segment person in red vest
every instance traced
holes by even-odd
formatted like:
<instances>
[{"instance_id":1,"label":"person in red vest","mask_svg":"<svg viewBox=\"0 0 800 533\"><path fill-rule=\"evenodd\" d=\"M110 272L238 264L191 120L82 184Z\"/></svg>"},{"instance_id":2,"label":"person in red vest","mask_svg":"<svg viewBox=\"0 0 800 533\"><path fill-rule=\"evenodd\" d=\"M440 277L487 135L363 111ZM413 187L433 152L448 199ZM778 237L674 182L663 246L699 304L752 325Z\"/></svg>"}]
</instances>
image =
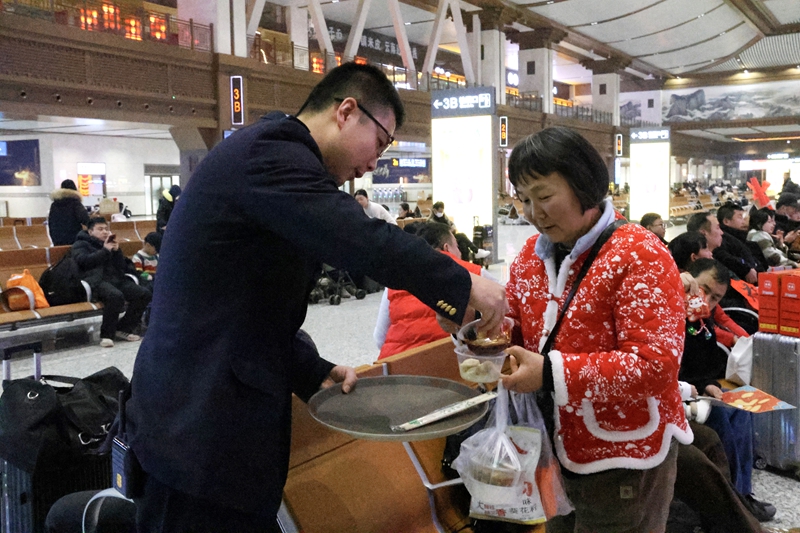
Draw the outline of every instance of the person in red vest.
<instances>
[{"instance_id":1,"label":"person in red vest","mask_svg":"<svg viewBox=\"0 0 800 533\"><path fill-rule=\"evenodd\" d=\"M448 336L437 322L436 313L407 291L401 290L385 289L374 333L375 342L380 349L379 360L404 351ZM462 259L456 239L448 225L434 222L418 223L416 234L426 240L429 245L445 254L474 274L487 276L488 272L482 270L480 266Z\"/></svg>"}]
</instances>

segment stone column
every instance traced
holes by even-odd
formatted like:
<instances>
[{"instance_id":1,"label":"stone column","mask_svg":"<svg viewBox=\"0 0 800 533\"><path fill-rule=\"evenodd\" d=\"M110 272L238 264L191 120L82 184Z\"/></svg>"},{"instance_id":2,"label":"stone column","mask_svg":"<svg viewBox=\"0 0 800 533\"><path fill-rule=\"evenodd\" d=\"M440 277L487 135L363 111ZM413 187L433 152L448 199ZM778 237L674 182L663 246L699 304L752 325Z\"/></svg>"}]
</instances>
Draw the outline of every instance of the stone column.
<instances>
[{"instance_id":1,"label":"stone column","mask_svg":"<svg viewBox=\"0 0 800 533\"><path fill-rule=\"evenodd\" d=\"M620 126L619 96L620 92L620 72L630 64L630 60L624 60L617 58L613 58L605 60L587 60L581 61L582 65L593 72L592 83L592 106L594 110L612 113L612 125Z\"/></svg>"},{"instance_id":2,"label":"stone column","mask_svg":"<svg viewBox=\"0 0 800 533\"><path fill-rule=\"evenodd\" d=\"M308 50L309 46L308 35L309 28L308 21L308 12L306 8L301 8L294 5L288 5L286 9L288 34L294 48L293 54L294 60L294 67L301 70L309 70L309 54Z\"/></svg>"},{"instance_id":3,"label":"stone column","mask_svg":"<svg viewBox=\"0 0 800 533\"><path fill-rule=\"evenodd\" d=\"M565 31L553 28L537 28L529 32L522 32L515 36L519 44L519 90L521 95L537 96L542 98L542 111L546 113L553 113L552 91L553 85L553 62L555 54L554 48L566 35Z\"/></svg>"},{"instance_id":4,"label":"stone column","mask_svg":"<svg viewBox=\"0 0 800 533\"><path fill-rule=\"evenodd\" d=\"M472 34L473 42L477 41L475 48L477 56L475 63L477 84L484 86L493 86L496 90L496 102L500 105L506 104L505 56L506 40L505 27L514 22L516 14L507 7L486 6L472 17L478 21L467 20L467 28Z\"/></svg>"}]
</instances>

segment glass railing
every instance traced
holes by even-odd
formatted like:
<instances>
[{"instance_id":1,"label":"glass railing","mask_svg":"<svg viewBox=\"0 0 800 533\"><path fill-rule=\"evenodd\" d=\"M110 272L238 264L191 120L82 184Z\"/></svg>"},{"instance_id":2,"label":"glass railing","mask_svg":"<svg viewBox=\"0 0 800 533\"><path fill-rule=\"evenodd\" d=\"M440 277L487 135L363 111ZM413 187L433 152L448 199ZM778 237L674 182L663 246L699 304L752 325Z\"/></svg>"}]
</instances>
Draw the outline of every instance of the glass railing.
<instances>
[{"instance_id":1,"label":"glass railing","mask_svg":"<svg viewBox=\"0 0 800 533\"><path fill-rule=\"evenodd\" d=\"M15 0L10 1L0 1L0 12L45 20L55 23L79 28L83 30L113 34L132 40L157 42L210 53L213 49L212 27L178 19L166 13L149 12L144 9L118 5L111 2L93 1Z\"/></svg>"}]
</instances>

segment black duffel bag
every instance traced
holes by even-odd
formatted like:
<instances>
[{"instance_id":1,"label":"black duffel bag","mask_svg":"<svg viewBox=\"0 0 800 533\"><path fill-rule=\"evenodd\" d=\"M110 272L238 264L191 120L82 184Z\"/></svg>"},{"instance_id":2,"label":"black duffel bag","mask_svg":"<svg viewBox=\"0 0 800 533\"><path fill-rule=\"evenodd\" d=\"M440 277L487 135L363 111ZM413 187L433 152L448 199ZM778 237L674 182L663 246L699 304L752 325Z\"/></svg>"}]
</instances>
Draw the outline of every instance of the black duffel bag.
<instances>
[{"instance_id":1,"label":"black duffel bag","mask_svg":"<svg viewBox=\"0 0 800 533\"><path fill-rule=\"evenodd\" d=\"M95 453L105 439L118 411L119 392L127 386L129 381L117 367L109 367L84 378L77 378L48 375L37 381L33 377L4 381L4 390L0 400L0 456L22 470L31 473L38 468L55 468L82 455ZM51 383L66 384L66 386L55 386Z\"/></svg>"}]
</instances>

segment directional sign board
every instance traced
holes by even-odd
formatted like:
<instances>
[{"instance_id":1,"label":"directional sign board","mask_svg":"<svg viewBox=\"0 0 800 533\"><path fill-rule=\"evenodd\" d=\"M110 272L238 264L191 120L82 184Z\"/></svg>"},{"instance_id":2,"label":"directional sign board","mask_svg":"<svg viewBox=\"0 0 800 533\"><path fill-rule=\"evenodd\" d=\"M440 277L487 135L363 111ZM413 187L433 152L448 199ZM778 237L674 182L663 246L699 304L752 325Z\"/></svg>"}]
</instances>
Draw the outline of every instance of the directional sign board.
<instances>
[{"instance_id":1,"label":"directional sign board","mask_svg":"<svg viewBox=\"0 0 800 533\"><path fill-rule=\"evenodd\" d=\"M495 91L493 87L479 87L472 88L436 91L431 91L431 118L442 118L487 115L495 115Z\"/></svg>"},{"instance_id":2,"label":"directional sign board","mask_svg":"<svg viewBox=\"0 0 800 533\"><path fill-rule=\"evenodd\" d=\"M630 132L631 143L652 142L670 142L670 130L667 128L631 128Z\"/></svg>"}]
</instances>

